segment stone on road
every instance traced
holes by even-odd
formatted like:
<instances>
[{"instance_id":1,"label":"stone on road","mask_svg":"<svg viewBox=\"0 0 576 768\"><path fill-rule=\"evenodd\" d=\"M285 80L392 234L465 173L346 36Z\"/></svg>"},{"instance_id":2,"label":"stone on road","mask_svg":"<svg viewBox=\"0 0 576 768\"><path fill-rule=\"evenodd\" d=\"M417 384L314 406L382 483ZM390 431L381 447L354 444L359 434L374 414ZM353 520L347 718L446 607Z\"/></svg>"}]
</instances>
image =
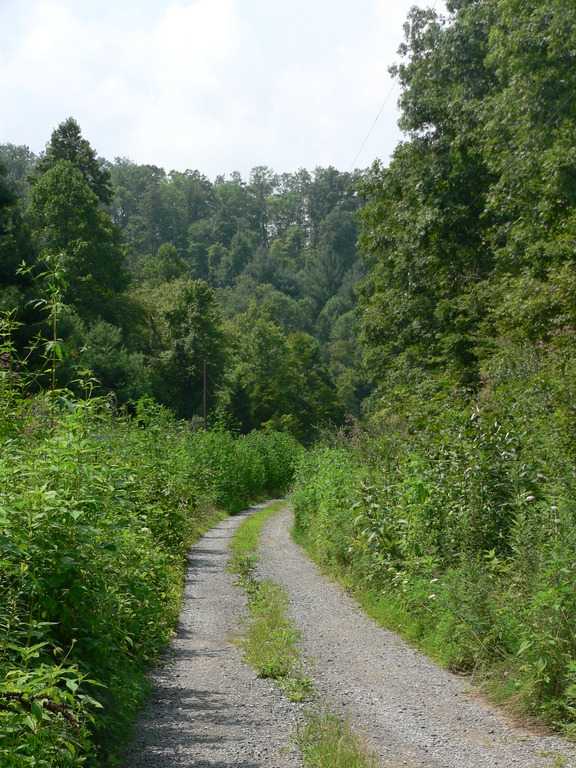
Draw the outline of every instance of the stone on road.
<instances>
[{"instance_id":1,"label":"stone on road","mask_svg":"<svg viewBox=\"0 0 576 768\"><path fill-rule=\"evenodd\" d=\"M200 540L190 553L179 630L161 663L151 677L152 693L138 724L137 733L123 768L264 768L292 768L302 763L291 739L297 709L283 698L271 682L258 679L252 669L241 660L242 652L231 643L243 611L244 602L241 590L234 586L234 578L225 568L229 553L227 546L236 527L246 517L244 513L219 524Z\"/></svg>"}]
</instances>

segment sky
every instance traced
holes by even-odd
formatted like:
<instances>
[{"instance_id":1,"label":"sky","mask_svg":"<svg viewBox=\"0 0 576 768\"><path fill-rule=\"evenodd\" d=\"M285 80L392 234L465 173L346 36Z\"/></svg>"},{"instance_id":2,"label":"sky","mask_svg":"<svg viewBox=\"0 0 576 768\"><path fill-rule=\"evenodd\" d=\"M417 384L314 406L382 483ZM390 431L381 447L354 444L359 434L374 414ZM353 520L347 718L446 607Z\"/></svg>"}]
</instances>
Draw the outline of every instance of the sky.
<instances>
[{"instance_id":1,"label":"sky","mask_svg":"<svg viewBox=\"0 0 576 768\"><path fill-rule=\"evenodd\" d=\"M252 168L264 165L278 173L332 166L341 171L369 167L376 158L386 162L402 136L397 126L399 90L387 70L398 58L397 50L403 39L403 25L412 6L433 7L435 0L97 0L0 0L0 142L27 146L36 154L43 150L54 128L72 116L98 155L112 161L118 157L171 170L197 170L212 179L238 171L247 179ZM436 0L437 11L443 9L442 0Z\"/></svg>"}]
</instances>

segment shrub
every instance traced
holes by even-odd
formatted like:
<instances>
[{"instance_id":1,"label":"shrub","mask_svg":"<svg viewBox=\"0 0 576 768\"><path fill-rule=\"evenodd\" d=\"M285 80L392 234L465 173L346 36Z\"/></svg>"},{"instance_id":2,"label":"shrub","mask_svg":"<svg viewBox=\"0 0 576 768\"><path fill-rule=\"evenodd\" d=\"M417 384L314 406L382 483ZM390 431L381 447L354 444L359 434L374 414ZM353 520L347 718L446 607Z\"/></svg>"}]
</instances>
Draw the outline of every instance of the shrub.
<instances>
[{"instance_id":1,"label":"shrub","mask_svg":"<svg viewBox=\"0 0 576 768\"><path fill-rule=\"evenodd\" d=\"M60 391L54 396L27 399L25 407L11 394L0 451L0 757L6 766L51 765L80 765L114 755L147 691L146 670L172 636L177 624L187 552L200 535L225 513L244 508L248 500L271 490L281 493L289 482L299 447L291 438L273 434L236 439L223 432L193 432L188 424L174 421L166 411L148 400L136 404L134 417L114 415L105 401L80 402Z\"/></svg>"}]
</instances>

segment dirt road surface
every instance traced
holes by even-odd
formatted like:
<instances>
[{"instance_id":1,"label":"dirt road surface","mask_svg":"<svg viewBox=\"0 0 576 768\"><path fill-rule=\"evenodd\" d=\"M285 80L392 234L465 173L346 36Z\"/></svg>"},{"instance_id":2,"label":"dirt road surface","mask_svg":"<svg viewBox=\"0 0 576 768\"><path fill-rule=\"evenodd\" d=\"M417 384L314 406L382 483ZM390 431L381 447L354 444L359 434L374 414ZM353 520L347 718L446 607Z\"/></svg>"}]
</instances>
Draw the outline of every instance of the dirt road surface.
<instances>
[{"instance_id":1,"label":"dirt road surface","mask_svg":"<svg viewBox=\"0 0 576 768\"><path fill-rule=\"evenodd\" d=\"M327 579L290 539L291 514L288 508L275 515L263 528L258 574L283 585L289 596L291 619L302 633L301 648L314 687L336 712L348 717L366 736L384 768L576 768L576 746L556 736L541 736L513 726L504 716L483 701L466 680L439 668L392 633L376 626L339 587ZM225 569L230 537L244 515L224 521L203 538L191 553L179 633L153 679L153 691L124 768L212 768L301 767L302 761L290 738L302 708L285 700L272 683L256 679L254 672L241 661L241 652L229 642L244 607L243 595Z\"/></svg>"}]
</instances>

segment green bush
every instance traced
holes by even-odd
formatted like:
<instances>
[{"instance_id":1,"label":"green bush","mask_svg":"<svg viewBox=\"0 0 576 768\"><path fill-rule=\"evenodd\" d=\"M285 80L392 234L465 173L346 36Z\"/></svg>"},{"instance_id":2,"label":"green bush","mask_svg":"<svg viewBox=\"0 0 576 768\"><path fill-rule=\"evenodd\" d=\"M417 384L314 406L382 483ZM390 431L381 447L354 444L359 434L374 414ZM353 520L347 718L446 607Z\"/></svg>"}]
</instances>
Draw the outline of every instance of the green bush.
<instances>
[{"instance_id":1,"label":"green bush","mask_svg":"<svg viewBox=\"0 0 576 768\"><path fill-rule=\"evenodd\" d=\"M188 424L174 421L167 412L150 401L137 403L133 416L115 416L104 401L80 402L61 392L22 401L12 393L5 400L0 461L0 763L17 768L30 765L63 766L111 762L147 692L146 670L170 639L177 625L185 561L190 547L206 529L225 514L245 507L248 501L270 491L282 493L290 481L300 446L286 435L255 435L237 439L224 432L193 432Z\"/></svg>"},{"instance_id":2,"label":"green bush","mask_svg":"<svg viewBox=\"0 0 576 768\"><path fill-rule=\"evenodd\" d=\"M295 477L292 500L297 530L312 542L315 550L322 562L342 567L350 561L350 547L355 532L353 507L359 496L359 488L363 474L353 457L344 447L320 446L310 451L298 468Z\"/></svg>"},{"instance_id":3,"label":"green bush","mask_svg":"<svg viewBox=\"0 0 576 768\"><path fill-rule=\"evenodd\" d=\"M373 417L370 434L357 431L317 445L304 459L297 470L293 496L296 530L320 560L354 584L362 599L391 626L453 668L473 672L528 711L565 730L576 731L576 568L573 555L576 548L574 372L572 341L562 337L546 347L509 344L492 358L484 388L476 393L428 386L426 399L402 391Z\"/></svg>"}]
</instances>

